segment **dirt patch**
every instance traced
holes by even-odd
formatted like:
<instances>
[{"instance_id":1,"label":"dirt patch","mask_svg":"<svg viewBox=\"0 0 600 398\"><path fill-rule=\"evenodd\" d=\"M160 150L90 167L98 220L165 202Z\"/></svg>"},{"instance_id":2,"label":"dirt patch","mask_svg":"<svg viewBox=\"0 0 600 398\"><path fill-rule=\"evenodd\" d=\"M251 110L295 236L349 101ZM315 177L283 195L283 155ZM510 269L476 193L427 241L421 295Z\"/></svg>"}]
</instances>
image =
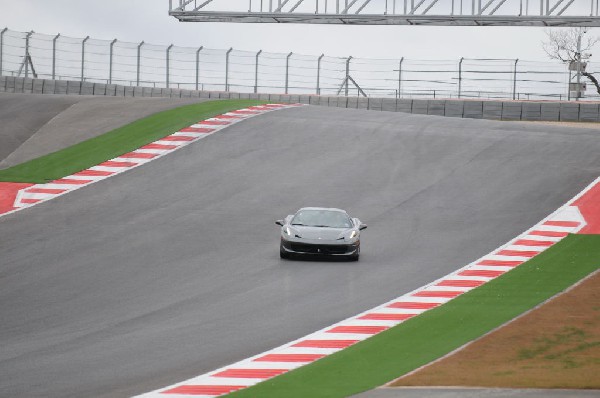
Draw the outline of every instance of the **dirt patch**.
<instances>
[{"instance_id":1,"label":"dirt patch","mask_svg":"<svg viewBox=\"0 0 600 398\"><path fill-rule=\"evenodd\" d=\"M576 287L559 296L524 316L489 334L453 354L396 381L391 386L463 386L525 388L575 388L596 389L600 388L600 307L600 271L596 273Z\"/></svg>"},{"instance_id":2,"label":"dirt patch","mask_svg":"<svg viewBox=\"0 0 600 398\"><path fill-rule=\"evenodd\" d=\"M600 123L596 122L575 122L553 121L519 121L518 123L538 124L568 127L582 128L595 129L600 129Z\"/></svg>"}]
</instances>

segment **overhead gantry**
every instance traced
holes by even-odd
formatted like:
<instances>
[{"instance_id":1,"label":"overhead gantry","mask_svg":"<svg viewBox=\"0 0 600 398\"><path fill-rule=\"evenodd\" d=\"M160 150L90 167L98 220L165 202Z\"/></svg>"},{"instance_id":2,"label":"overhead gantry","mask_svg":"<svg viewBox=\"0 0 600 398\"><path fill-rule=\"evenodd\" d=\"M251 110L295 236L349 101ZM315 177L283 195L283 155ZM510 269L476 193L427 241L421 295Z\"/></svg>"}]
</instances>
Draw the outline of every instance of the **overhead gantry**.
<instances>
[{"instance_id":1,"label":"overhead gantry","mask_svg":"<svg viewBox=\"0 0 600 398\"><path fill-rule=\"evenodd\" d=\"M600 26L600 19L598 15L598 0L169 0L169 14L183 22L225 22L272 23L337 24L372 25L427 25L456 26L544 26L553 27L584 26L589 27Z\"/></svg>"}]
</instances>

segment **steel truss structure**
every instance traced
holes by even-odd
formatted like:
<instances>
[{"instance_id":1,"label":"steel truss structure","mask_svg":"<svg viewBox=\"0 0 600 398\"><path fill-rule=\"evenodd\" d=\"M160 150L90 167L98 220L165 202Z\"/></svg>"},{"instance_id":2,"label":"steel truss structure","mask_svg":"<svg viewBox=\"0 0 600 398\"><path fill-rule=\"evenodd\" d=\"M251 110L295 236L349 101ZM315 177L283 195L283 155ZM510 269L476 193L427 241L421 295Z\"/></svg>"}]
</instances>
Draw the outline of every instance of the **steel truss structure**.
<instances>
[{"instance_id":1,"label":"steel truss structure","mask_svg":"<svg viewBox=\"0 0 600 398\"><path fill-rule=\"evenodd\" d=\"M270 23L335 24L370 25L431 25L454 26L545 26L552 27L585 26L589 27L600 26L600 19L598 15L598 0L290 0L169 0L169 14L183 22L225 22Z\"/></svg>"}]
</instances>

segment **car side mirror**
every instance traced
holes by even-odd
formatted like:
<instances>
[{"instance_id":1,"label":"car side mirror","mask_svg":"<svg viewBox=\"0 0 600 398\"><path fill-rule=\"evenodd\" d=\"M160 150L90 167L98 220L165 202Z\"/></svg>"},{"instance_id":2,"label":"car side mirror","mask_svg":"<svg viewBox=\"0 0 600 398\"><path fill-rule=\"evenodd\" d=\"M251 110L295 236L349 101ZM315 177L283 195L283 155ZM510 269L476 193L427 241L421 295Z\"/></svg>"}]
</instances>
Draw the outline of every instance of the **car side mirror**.
<instances>
[{"instance_id":1,"label":"car side mirror","mask_svg":"<svg viewBox=\"0 0 600 398\"><path fill-rule=\"evenodd\" d=\"M275 221L275 224L281 226L285 225L284 224L284 221L282 220L279 220Z\"/></svg>"},{"instance_id":2,"label":"car side mirror","mask_svg":"<svg viewBox=\"0 0 600 398\"><path fill-rule=\"evenodd\" d=\"M365 224L360 224L359 229L360 230L362 230L367 229L367 225Z\"/></svg>"}]
</instances>

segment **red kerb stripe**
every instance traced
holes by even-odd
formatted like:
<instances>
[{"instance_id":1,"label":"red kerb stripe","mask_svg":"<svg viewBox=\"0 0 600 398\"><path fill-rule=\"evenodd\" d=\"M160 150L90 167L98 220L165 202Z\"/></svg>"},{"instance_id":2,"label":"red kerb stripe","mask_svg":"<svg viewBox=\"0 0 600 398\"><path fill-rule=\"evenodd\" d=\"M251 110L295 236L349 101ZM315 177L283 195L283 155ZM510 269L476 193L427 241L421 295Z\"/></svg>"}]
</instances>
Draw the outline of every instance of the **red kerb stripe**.
<instances>
[{"instance_id":1,"label":"red kerb stripe","mask_svg":"<svg viewBox=\"0 0 600 398\"><path fill-rule=\"evenodd\" d=\"M510 256L529 257L533 257L540 253L536 251L530 251L510 250L502 250L494 254L499 255Z\"/></svg>"},{"instance_id":2,"label":"red kerb stripe","mask_svg":"<svg viewBox=\"0 0 600 398\"><path fill-rule=\"evenodd\" d=\"M538 236L555 237L565 237L569 234L567 232L551 231L533 231L528 234Z\"/></svg>"},{"instance_id":3,"label":"red kerb stripe","mask_svg":"<svg viewBox=\"0 0 600 398\"><path fill-rule=\"evenodd\" d=\"M160 139L163 141L171 141L175 142L180 141L192 141L197 139L198 137L183 136L171 135Z\"/></svg>"},{"instance_id":4,"label":"red kerb stripe","mask_svg":"<svg viewBox=\"0 0 600 398\"><path fill-rule=\"evenodd\" d=\"M556 242L550 241L542 241L534 240L522 239L515 242L514 241L514 245L529 246L534 246L547 247L551 246Z\"/></svg>"},{"instance_id":5,"label":"red kerb stripe","mask_svg":"<svg viewBox=\"0 0 600 398\"><path fill-rule=\"evenodd\" d=\"M214 377L235 378L267 379L287 372L287 369L228 369L213 375Z\"/></svg>"},{"instance_id":6,"label":"red kerb stripe","mask_svg":"<svg viewBox=\"0 0 600 398\"><path fill-rule=\"evenodd\" d=\"M509 266L514 267L519 265L523 263L523 261L518 260L514 261L494 260L483 260L479 262L478 261L477 265L496 266Z\"/></svg>"},{"instance_id":7,"label":"red kerb stripe","mask_svg":"<svg viewBox=\"0 0 600 398\"><path fill-rule=\"evenodd\" d=\"M152 153L145 153L131 152L119 156L119 158L123 158L142 159L151 159L159 155Z\"/></svg>"},{"instance_id":8,"label":"red kerb stripe","mask_svg":"<svg viewBox=\"0 0 600 398\"><path fill-rule=\"evenodd\" d=\"M32 204L37 203L41 201L41 199L21 199L21 203L28 204Z\"/></svg>"},{"instance_id":9,"label":"red kerb stripe","mask_svg":"<svg viewBox=\"0 0 600 398\"><path fill-rule=\"evenodd\" d=\"M30 193L37 193L54 194L58 194L68 191L65 189L58 189L40 188L30 188L25 190L25 192Z\"/></svg>"},{"instance_id":10,"label":"red kerb stripe","mask_svg":"<svg viewBox=\"0 0 600 398\"><path fill-rule=\"evenodd\" d=\"M464 287L477 287L482 285L486 282L485 281L473 280L444 280L437 284L437 286L443 286Z\"/></svg>"},{"instance_id":11,"label":"red kerb stripe","mask_svg":"<svg viewBox=\"0 0 600 398\"><path fill-rule=\"evenodd\" d=\"M52 183L61 184L62 184L83 185L89 183L93 181L94 180L88 180L68 179L59 179L57 180L52 181Z\"/></svg>"},{"instance_id":12,"label":"red kerb stripe","mask_svg":"<svg viewBox=\"0 0 600 398\"><path fill-rule=\"evenodd\" d=\"M423 291L413 294L413 296L420 297L432 297L449 298L453 298L459 295L465 293L462 291Z\"/></svg>"},{"instance_id":13,"label":"red kerb stripe","mask_svg":"<svg viewBox=\"0 0 600 398\"><path fill-rule=\"evenodd\" d=\"M202 120L204 121L199 121L198 124L213 125L227 125L232 123L230 121L222 120Z\"/></svg>"},{"instance_id":14,"label":"red kerb stripe","mask_svg":"<svg viewBox=\"0 0 600 398\"><path fill-rule=\"evenodd\" d=\"M163 391L162 394L171 394L194 395L220 395L229 393L248 387L246 386L215 385L182 385L169 390Z\"/></svg>"},{"instance_id":15,"label":"red kerb stripe","mask_svg":"<svg viewBox=\"0 0 600 398\"><path fill-rule=\"evenodd\" d=\"M570 227L576 227L580 225L580 223L576 221L545 221L543 225L553 226Z\"/></svg>"},{"instance_id":16,"label":"red kerb stripe","mask_svg":"<svg viewBox=\"0 0 600 398\"><path fill-rule=\"evenodd\" d=\"M84 170L74 174L76 176L109 176L115 173L113 172L108 171L90 170Z\"/></svg>"},{"instance_id":17,"label":"red kerb stripe","mask_svg":"<svg viewBox=\"0 0 600 398\"><path fill-rule=\"evenodd\" d=\"M387 306L390 308L411 309L430 309L436 307L440 305L440 303L422 302L395 302Z\"/></svg>"},{"instance_id":18,"label":"red kerb stripe","mask_svg":"<svg viewBox=\"0 0 600 398\"><path fill-rule=\"evenodd\" d=\"M324 357L326 355L320 354L269 354L253 360L259 362L312 362L319 359Z\"/></svg>"},{"instance_id":19,"label":"red kerb stripe","mask_svg":"<svg viewBox=\"0 0 600 398\"><path fill-rule=\"evenodd\" d=\"M100 164L99 165L99 166L108 167L116 167L121 168L128 167L132 167L137 165L137 163L131 162L108 161L107 161Z\"/></svg>"},{"instance_id":20,"label":"red kerb stripe","mask_svg":"<svg viewBox=\"0 0 600 398\"><path fill-rule=\"evenodd\" d=\"M140 148L143 149L152 149L169 150L174 149L178 147L177 145L167 145L163 144L151 143Z\"/></svg>"},{"instance_id":21,"label":"red kerb stripe","mask_svg":"<svg viewBox=\"0 0 600 398\"><path fill-rule=\"evenodd\" d=\"M210 128L191 127L187 127L180 130L178 131L183 132L203 133L210 133L215 131L214 129ZM202 123L206 124L205 122Z\"/></svg>"},{"instance_id":22,"label":"red kerb stripe","mask_svg":"<svg viewBox=\"0 0 600 398\"><path fill-rule=\"evenodd\" d=\"M363 320L383 320L400 321L408 319L416 315L417 314L403 314L383 313L370 313L365 315L357 318Z\"/></svg>"},{"instance_id":23,"label":"red kerb stripe","mask_svg":"<svg viewBox=\"0 0 600 398\"><path fill-rule=\"evenodd\" d=\"M338 326L326 331L328 333L354 334L377 334L389 328L386 326Z\"/></svg>"},{"instance_id":24,"label":"red kerb stripe","mask_svg":"<svg viewBox=\"0 0 600 398\"><path fill-rule=\"evenodd\" d=\"M483 270L466 270L461 272L457 275L464 276L472 276L491 277L496 277L505 273L505 271Z\"/></svg>"},{"instance_id":25,"label":"red kerb stripe","mask_svg":"<svg viewBox=\"0 0 600 398\"><path fill-rule=\"evenodd\" d=\"M300 342L293 345L295 347L318 348L345 348L359 342L359 340L306 340Z\"/></svg>"}]
</instances>

